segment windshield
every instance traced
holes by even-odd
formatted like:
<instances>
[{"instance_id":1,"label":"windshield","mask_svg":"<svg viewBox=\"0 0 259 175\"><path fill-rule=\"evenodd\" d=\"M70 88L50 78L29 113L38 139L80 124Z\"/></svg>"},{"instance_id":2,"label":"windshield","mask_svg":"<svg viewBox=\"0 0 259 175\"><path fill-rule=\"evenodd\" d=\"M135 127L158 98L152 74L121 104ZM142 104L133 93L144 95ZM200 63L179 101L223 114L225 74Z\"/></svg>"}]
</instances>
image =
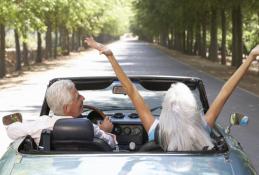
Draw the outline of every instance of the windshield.
<instances>
[{"instance_id":1,"label":"windshield","mask_svg":"<svg viewBox=\"0 0 259 175\"><path fill-rule=\"evenodd\" d=\"M114 94L113 89L115 86L119 86L121 85L119 81L115 81L108 87L104 89L98 90L82 90L81 89L80 94L84 96L85 98L84 104L94 106L100 109L105 112L110 112L125 110L129 110L134 113L135 109L135 108L127 95L122 93L123 94ZM163 101L166 91L153 91L145 89L142 85L137 82L133 82L138 90L151 110L154 116L158 117L160 115L161 109L161 105ZM193 89L192 87L192 91L195 97L199 107L199 111L203 111L202 103L201 102L199 92L197 88Z\"/></svg>"}]
</instances>

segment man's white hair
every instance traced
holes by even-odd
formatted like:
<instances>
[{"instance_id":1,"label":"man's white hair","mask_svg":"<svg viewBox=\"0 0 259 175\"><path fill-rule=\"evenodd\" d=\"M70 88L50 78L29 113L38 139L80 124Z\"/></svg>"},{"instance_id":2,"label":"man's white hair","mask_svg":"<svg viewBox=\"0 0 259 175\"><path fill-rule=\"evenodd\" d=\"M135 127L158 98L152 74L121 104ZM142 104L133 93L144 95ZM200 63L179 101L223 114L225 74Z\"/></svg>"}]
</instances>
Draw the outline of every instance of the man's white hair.
<instances>
[{"instance_id":1,"label":"man's white hair","mask_svg":"<svg viewBox=\"0 0 259 175\"><path fill-rule=\"evenodd\" d=\"M160 143L164 150L169 151L187 151L202 150L206 146L212 149L213 145L210 138L208 132L204 129L205 120L201 116L194 96L190 89L185 84L181 83L177 83L171 85L170 89L166 93L162 106L159 125L160 125L159 136L160 134Z\"/></svg>"},{"instance_id":2,"label":"man's white hair","mask_svg":"<svg viewBox=\"0 0 259 175\"><path fill-rule=\"evenodd\" d=\"M51 110L52 110L54 114L59 115L64 115L64 111L63 108L65 107L63 106L71 103L73 97L72 96L72 91L75 87L74 83L70 80L60 80L55 82L47 89L46 93L46 97L47 103L50 109Z\"/></svg>"}]
</instances>

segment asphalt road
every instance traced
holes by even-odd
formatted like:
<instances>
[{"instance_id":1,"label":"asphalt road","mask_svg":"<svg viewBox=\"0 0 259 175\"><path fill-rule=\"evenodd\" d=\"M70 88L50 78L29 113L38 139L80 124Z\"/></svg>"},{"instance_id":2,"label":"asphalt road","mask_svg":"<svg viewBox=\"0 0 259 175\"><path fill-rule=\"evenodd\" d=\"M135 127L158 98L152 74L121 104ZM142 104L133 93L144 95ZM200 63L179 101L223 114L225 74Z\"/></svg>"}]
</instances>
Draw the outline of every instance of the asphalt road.
<instances>
[{"instance_id":1,"label":"asphalt road","mask_svg":"<svg viewBox=\"0 0 259 175\"><path fill-rule=\"evenodd\" d=\"M114 74L107 60L104 56L99 56L96 51L88 51L72 56L76 58L64 61L63 66L57 66L53 65L46 69L31 73L28 73L18 80L14 79L11 79L8 87L4 88L0 88L0 117L13 112L21 112L25 120L34 119L39 116L40 109L48 80L56 77L73 76L102 75L114 75ZM166 54L146 43L135 41L121 41L108 45L113 51L124 70L130 75L164 75L187 76L195 76L201 78L204 82L206 89L209 102L213 100L219 91L224 82L198 70L196 70L187 65L183 64ZM242 127L238 126L233 128L231 133L239 140L252 162L259 173L259 141L258 137L259 133L259 97L242 89L237 88L226 104L217 121L223 126L227 126L229 117L231 113L236 112L242 113L250 117L249 125L246 127ZM0 124L1 141L0 142L0 157L3 153L11 140L6 135L4 127Z\"/></svg>"}]
</instances>

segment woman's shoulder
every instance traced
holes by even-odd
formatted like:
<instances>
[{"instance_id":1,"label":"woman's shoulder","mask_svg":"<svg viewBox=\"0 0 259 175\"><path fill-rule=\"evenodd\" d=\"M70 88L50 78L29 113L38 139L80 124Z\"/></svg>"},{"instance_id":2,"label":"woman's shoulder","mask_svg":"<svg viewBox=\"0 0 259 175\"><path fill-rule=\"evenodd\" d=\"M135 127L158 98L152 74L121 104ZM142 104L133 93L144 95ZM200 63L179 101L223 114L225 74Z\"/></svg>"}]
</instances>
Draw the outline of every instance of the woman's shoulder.
<instances>
[{"instance_id":1,"label":"woman's shoulder","mask_svg":"<svg viewBox=\"0 0 259 175\"><path fill-rule=\"evenodd\" d=\"M155 139L156 133L158 133L159 129L159 120L157 119L155 119L148 132L148 135L149 141L154 141Z\"/></svg>"}]
</instances>

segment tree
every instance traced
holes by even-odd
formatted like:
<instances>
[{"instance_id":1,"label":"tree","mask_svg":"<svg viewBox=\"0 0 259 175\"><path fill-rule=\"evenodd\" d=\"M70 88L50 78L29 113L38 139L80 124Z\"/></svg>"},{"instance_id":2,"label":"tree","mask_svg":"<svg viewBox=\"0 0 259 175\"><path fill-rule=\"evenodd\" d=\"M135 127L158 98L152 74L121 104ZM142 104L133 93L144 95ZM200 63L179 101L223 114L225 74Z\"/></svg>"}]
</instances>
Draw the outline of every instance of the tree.
<instances>
[{"instance_id":1,"label":"tree","mask_svg":"<svg viewBox=\"0 0 259 175\"><path fill-rule=\"evenodd\" d=\"M19 34L17 29L15 29L14 32L15 41L16 55L16 64L15 69L16 71L20 71L22 69L21 62L21 54L20 43Z\"/></svg>"},{"instance_id":2,"label":"tree","mask_svg":"<svg viewBox=\"0 0 259 175\"><path fill-rule=\"evenodd\" d=\"M227 34L226 25L226 17L225 10L223 7L221 10L221 18L222 34L221 50L221 63L222 65L226 65L226 32Z\"/></svg>"},{"instance_id":3,"label":"tree","mask_svg":"<svg viewBox=\"0 0 259 175\"><path fill-rule=\"evenodd\" d=\"M0 3L0 78L4 77L6 74L5 56L5 29L6 25L9 25L11 20L14 18L14 6L12 2L8 0L1 0Z\"/></svg>"},{"instance_id":4,"label":"tree","mask_svg":"<svg viewBox=\"0 0 259 175\"><path fill-rule=\"evenodd\" d=\"M241 4L239 1L232 5L232 66L238 67L241 65L242 61L243 48L242 35L242 15L241 8Z\"/></svg>"},{"instance_id":5,"label":"tree","mask_svg":"<svg viewBox=\"0 0 259 175\"><path fill-rule=\"evenodd\" d=\"M2 24L0 24L0 78L4 77L6 73L5 62L5 26Z\"/></svg>"},{"instance_id":6,"label":"tree","mask_svg":"<svg viewBox=\"0 0 259 175\"><path fill-rule=\"evenodd\" d=\"M218 52L217 35L217 27L218 29L217 22L217 15L218 17L217 13L218 11L217 7L212 5L211 10L211 22L210 26L211 24L210 37L210 42L209 55L209 59L211 59L213 61L217 61L218 57Z\"/></svg>"}]
</instances>

